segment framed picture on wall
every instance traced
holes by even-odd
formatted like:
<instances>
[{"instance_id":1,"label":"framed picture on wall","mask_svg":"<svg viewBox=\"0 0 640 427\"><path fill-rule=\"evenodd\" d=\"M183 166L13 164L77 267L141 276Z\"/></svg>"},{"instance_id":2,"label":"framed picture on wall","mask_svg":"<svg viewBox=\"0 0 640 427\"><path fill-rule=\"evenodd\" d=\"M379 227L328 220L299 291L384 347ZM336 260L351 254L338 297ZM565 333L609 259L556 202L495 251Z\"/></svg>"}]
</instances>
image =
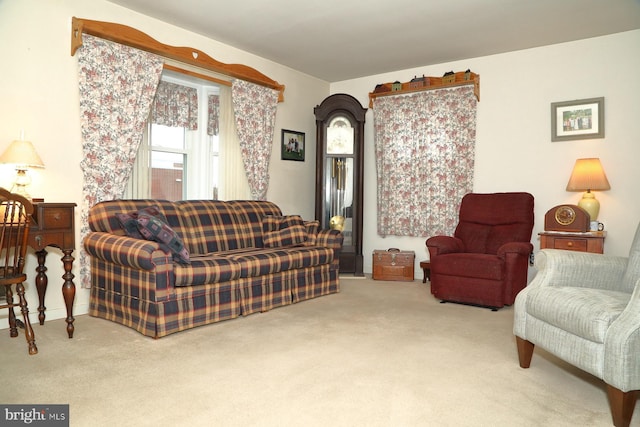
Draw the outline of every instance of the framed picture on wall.
<instances>
[{"instance_id":1,"label":"framed picture on wall","mask_svg":"<svg viewBox=\"0 0 640 427\"><path fill-rule=\"evenodd\" d=\"M305 161L305 133L290 130L282 129L281 156L282 161L283 160Z\"/></svg>"},{"instance_id":2,"label":"framed picture on wall","mask_svg":"<svg viewBox=\"0 0 640 427\"><path fill-rule=\"evenodd\" d=\"M586 139L604 138L604 97L595 98L561 102L555 102L551 104L551 133L552 141L560 141Z\"/></svg>"}]
</instances>

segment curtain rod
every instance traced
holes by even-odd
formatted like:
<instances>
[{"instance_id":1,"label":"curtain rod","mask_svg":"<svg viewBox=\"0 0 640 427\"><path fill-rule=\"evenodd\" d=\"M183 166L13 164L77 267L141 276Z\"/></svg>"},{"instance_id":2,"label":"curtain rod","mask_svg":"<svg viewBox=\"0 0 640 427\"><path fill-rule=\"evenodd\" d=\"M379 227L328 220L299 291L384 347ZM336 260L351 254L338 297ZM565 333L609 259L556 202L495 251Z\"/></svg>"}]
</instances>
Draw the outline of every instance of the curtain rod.
<instances>
[{"instance_id":1,"label":"curtain rod","mask_svg":"<svg viewBox=\"0 0 640 427\"><path fill-rule=\"evenodd\" d=\"M275 89L279 92L278 101L283 103L285 86L270 78L251 67L241 64L227 64L217 61L200 50L188 47L178 47L162 44L145 33L134 28L119 24L107 22L90 20L72 17L71 44L71 56L74 56L78 48L82 46L82 33L87 34L139 49L207 70ZM183 71L178 67L178 71Z\"/></svg>"}]
</instances>

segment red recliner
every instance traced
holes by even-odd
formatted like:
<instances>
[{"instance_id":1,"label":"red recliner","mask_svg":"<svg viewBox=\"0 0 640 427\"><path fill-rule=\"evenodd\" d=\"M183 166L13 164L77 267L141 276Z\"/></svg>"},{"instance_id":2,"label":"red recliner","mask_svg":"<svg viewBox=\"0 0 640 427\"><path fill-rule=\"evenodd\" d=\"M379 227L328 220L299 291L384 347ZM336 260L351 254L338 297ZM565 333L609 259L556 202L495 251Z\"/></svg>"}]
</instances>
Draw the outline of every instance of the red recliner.
<instances>
[{"instance_id":1,"label":"red recliner","mask_svg":"<svg viewBox=\"0 0 640 427\"><path fill-rule=\"evenodd\" d=\"M495 309L514 304L516 294L526 286L529 257L533 250L533 246L530 242L534 223L534 199L532 194L521 192L487 194L469 193L463 197L460 208L459 221L453 236L435 236L425 240L430 254L431 274L430 278L431 292L435 297L441 300L489 307Z\"/></svg>"}]
</instances>

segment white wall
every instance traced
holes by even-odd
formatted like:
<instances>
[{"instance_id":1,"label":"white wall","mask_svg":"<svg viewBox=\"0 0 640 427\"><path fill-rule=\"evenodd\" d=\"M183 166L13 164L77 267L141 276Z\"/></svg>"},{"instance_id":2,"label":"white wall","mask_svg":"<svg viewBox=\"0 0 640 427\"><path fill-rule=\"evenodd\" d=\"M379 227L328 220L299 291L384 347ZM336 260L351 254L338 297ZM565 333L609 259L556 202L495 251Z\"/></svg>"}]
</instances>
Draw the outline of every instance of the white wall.
<instances>
[{"instance_id":1,"label":"white wall","mask_svg":"<svg viewBox=\"0 0 640 427\"><path fill-rule=\"evenodd\" d=\"M439 76L448 71L463 71L469 68L480 75L480 102L478 106L474 192L525 191L534 194L536 220L532 242L539 249L538 232L542 231L545 211L562 203L577 203L582 194L564 191L576 158L599 157L611 184L612 190L595 194L602 205L598 220L604 223L608 233L605 243L605 254L626 256L640 218L640 198L637 193L640 176L637 160L640 155L640 80L637 75L640 68L640 30L603 37L419 68L404 70L331 84L331 93L350 93L367 108L369 94L378 83L409 80L416 75ZM417 265L420 260L429 258L423 238L395 237L381 238L376 231L376 178L373 135L373 114L368 110L365 132L365 151L364 236L365 272L371 272L371 254L374 249L397 247L416 252L416 277L422 277ZM565 142L550 142L550 103L558 101L590 98L605 96L605 138Z\"/></svg>"},{"instance_id":2,"label":"white wall","mask_svg":"<svg viewBox=\"0 0 640 427\"><path fill-rule=\"evenodd\" d=\"M0 115L0 150L4 150L24 129L26 138L32 141L47 168L34 171L30 192L33 197L44 197L47 202L74 202L78 204L76 215L76 246L80 245L78 221L82 199L82 175L79 165L82 155L79 121L77 70L77 58L70 56L71 17L113 22L135 27L165 44L194 47L225 63L244 63L286 86L284 103L279 104L276 122L276 132L270 170L271 182L268 198L278 204L286 214L299 213L306 219L313 219L315 182L315 120L312 109L330 93L328 83L196 34L133 12L102 0L0 0ZM60 260L62 253L51 247L47 261L49 284L46 302L48 320L67 317L60 291L63 271ZM305 162L280 161L280 132L282 128L305 132L307 141ZM35 256L29 256L25 270L29 273L27 296L32 314L37 308L37 295L33 281L36 263ZM88 312L89 291L80 288L78 279L74 315ZM10 189L15 173L11 167L2 164L0 168L0 185ZM0 313L0 329L6 327L6 310ZM76 324L76 335L81 334L81 325ZM72 273L79 275L76 262Z\"/></svg>"}]
</instances>

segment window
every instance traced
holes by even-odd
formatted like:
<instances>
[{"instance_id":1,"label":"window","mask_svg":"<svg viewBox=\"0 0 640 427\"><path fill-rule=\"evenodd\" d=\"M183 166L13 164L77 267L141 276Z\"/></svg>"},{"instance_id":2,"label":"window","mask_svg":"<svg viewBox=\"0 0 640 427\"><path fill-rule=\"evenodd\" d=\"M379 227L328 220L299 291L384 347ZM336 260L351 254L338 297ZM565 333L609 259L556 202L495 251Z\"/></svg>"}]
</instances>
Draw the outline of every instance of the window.
<instances>
[{"instance_id":1,"label":"window","mask_svg":"<svg viewBox=\"0 0 640 427\"><path fill-rule=\"evenodd\" d=\"M136 161L126 194L130 198L147 198L164 199L173 201L187 199L208 198L218 198L220 168L219 155L219 135L208 135L209 106L208 101L210 95L219 95L221 89L213 83L164 70L161 81L189 88L197 93L197 119L191 129L189 125L159 124L153 121L165 122L168 120L158 120L152 106L144 137L138 150ZM189 102L186 97L176 96L171 102ZM196 114L195 106L190 108L189 114ZM172 105L166 104L164 109L172 111Z\"/></svg>"}]
</instances>

